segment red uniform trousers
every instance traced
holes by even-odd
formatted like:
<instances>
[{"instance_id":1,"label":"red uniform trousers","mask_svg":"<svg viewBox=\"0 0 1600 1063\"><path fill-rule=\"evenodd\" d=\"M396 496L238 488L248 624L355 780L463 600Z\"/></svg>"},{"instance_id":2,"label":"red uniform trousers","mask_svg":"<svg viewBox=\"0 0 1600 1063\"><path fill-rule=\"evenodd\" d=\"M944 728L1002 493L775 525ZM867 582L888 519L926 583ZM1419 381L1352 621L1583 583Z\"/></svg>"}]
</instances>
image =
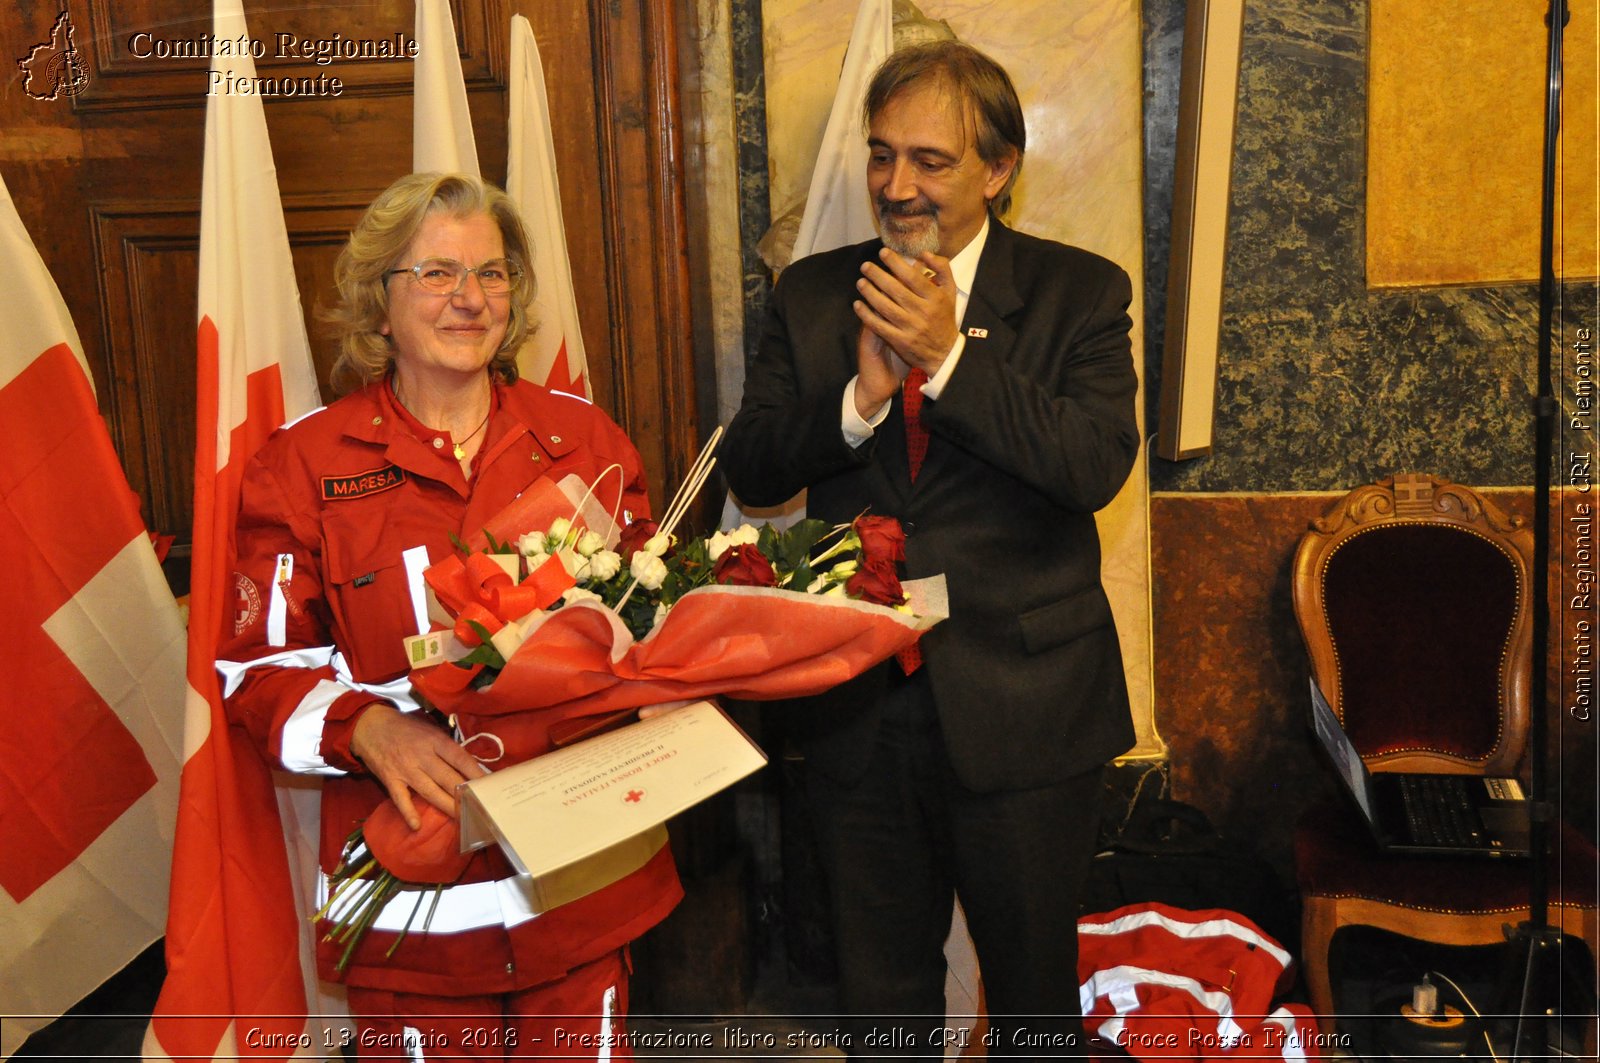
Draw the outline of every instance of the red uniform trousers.
<instances>
[{"instance_id":1,"label":"red uniform trousers","mask_svg":"<svg viewBox=\"0 0 1600 1063\"><path fill-rule=\"evenodd\" d=\"M564 978L508 994L461 997L440 997L351 986L347 998L358 1025L354 1041L359 1060L520 1060L554 1058L566 1060L630 1060L634 1058L623 1030L628 994L627 950L618 950L569 972Z\"/></svg>"}]
</instances>

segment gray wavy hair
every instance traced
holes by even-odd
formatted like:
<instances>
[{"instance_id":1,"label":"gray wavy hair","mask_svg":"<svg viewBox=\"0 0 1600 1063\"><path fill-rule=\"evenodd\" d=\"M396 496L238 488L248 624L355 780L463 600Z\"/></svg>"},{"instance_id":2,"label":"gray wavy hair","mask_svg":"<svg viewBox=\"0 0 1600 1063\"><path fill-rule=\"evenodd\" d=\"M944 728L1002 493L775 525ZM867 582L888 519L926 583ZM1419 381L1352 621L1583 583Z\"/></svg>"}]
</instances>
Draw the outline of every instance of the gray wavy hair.
<instances>
[{"instance_id":1,"label":"gray wavy hair","mask_svg":"<svg viewBox=\"0 0 1600 1063\"><path fill-rule=\"evenodd\" d=\"M516 353L536 326L531 309L534 293L529 238L513 201L504 191L477 178L461 173L425 173L405 175L381 192L361 217L335 263L334 277L339 301L325 316L340 350L329 377L335 392L342 395L383 377L389 370L396 354L390 337L380 331L388 320L388 271L406 265L399 262L429 214L444 213L460 217L484 214L492 218L500 229L507 259L522 268L527 280L511 293L510 316L505 336L490 363L490 371L507 384L517 379Z\"/></svg>"}]
</instances>

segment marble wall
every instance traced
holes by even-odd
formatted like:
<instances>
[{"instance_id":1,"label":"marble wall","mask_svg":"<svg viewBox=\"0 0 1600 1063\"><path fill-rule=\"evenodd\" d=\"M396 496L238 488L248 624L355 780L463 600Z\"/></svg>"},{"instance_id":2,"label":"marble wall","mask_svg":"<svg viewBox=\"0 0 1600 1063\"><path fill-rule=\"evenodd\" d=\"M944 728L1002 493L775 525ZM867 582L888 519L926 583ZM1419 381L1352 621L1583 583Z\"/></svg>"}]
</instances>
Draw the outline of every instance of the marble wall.
<instances>
[{"instance_id":1,"label":"marble wall","mask_svg":"<svg viewBox=\"0 0 1600 1063\"><path fill-rule=\"evenodd\" d=\"M1250 4L1246 10L1226 276L1214 454L1185 463L1152 462L1152 488L1158 491L1284 491L1344 489L1396 470L1422 469L1475 485L1513 485L1532 482L1530 399L1535 391L1537 288L1529 285L1373 291L1365 285L1364 231L1367 9L1363 0L1298 0L1291 4ZM1145 0L1147 79L1147 229L1152 260L1147 336L1152 367L1158 367L1164 308L1165 264L1154 259L1169 237L1172 134L1184 5L1178 0ZM1568 332L1595 325L1593 284L1570 286ZM1544 32L1536 17L1526 32Z\"/></svg>"},{"instance_id":2,"label":"marble wall","mask_svg":"<svg viewBox=\"0 0 1600 1063\"><path fill-rule=\"evenodd\" d=\"M1298 0L1246 8L1221 340L1214 453L1188 462L1151 461L1157 722L1169 744L1175 795L1204 805L1225 831L1251 840L1287 871L1292 826L1306 806L1334 785L1305 727L1305 664L1288 597L1289 560L1308 521L1345 490L1396 471L1428 471L1477 487L1499 487L1508 509L1530 515L1534 444L1531 402L1536 391L1538 290L1531 285L1374 291L1366 286L1364 232L1367 5L1361 0ZM1178 82L1185 5L1179 0L1144 0L1147 397L1159 394ZM1566 513L1594 496L1580 457L1594 452L1591 334L1596 324L1596 285L1583 279L1561 287L1554 386L1562 408L1553 473ZM1564 712L1553 715L1565 815L1595 833L1595 724ZM1593 604L1575 610L1569 593L1593 550L1569 535L1551 558L1555 638L1594 618ZM1552 672L1568 673L1563 706L1572 698L1573 645L1560 641Z\"/></svg>"}]
</instances>

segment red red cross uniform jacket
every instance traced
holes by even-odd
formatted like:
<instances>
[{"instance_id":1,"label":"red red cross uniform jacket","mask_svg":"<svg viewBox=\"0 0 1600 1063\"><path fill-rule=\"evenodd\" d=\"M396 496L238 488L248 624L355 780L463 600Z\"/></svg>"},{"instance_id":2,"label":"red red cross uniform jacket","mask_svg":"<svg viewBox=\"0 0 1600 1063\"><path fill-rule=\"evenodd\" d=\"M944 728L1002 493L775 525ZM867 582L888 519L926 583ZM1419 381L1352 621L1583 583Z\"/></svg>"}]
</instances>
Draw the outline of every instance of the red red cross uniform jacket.
<instances>
[{"instance_id":1,"label":"red red cross uniform jacket","mask_svg":"<svg viewBox=\"0 0 1600 1063\"><path fill-rule=\"evenodd\" d=\"M613 463L622 466L622 521L649 511L640 457L621 429L589 403L526 383L496 387L485 437L470 485L451 452L452 443L416 422L379 382L278 431L245 471L237 537L236 614L224 635L218 661L229 715L285 770L324 775L320 857L324 874L334 866L346 836L386 795L348 749L355 718L375 699L414 709L402 639L428 629L420 572L453 551L451 535L467 538L537 478L574 475L591 484ZM415 894L404 893L388 906L342 976L348 983L411 993L462 995L510 992L547 982L627 943L664 917L682 896L670 852L664 845L643 866L595 892L545 912L495 847L478 853L460 880L444 892L426 934L420 917L390 958L384 958L415 906ZM319 973L331 980L342 946L319 946ZM609 505L618 479L613 471L596 495ZM543 748L522 748L516 760L539 754Z\"/></svg>"},{"instance_id":2,"label":"red red cross uniform jacket","mask_svg":"<svg viewBox=\"0 0 1600 1063\"><path fill-rule=\"evenodd\" d=\"M1321 1057L1322 1037L1309 1010L1299 1005L1274 1006L1273 1001L1289 987L1292 956L1251 921L1234 912L1222 910L1191 911L1152 903L1127 906L1109 913L1083 916L1079 921L1079 957L1080 997L1087 1031L1141 1060L1223 1058L1295 1061Z\"/></svg>"}]
</instances>

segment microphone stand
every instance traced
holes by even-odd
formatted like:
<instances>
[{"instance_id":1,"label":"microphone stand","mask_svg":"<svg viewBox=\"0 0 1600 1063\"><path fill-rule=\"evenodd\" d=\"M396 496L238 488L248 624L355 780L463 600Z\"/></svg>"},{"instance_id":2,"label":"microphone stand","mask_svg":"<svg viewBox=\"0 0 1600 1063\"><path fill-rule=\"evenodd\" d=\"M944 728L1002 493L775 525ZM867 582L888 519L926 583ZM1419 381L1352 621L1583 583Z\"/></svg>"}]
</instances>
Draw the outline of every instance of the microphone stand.
<instances>
[{"instance_id":1,"label":"microphone stand","mask_svg":"<svg viewBox=\"0 0 1600 1063\"><path fill-rule=\"evenodd\" d=\"M1548 15L1547 89L1541 205L1538 382L1535 403L1534 561L1532 579L1532 637L1534 653L1531 682L1529 742L1530 829L1529 919L1508 930L1509 947L1502 996L1513 1019L1508 1044L1511 1061L1547 1057L1553 1034L1559 1039L1561 935L1548 921L1551 832L1557 819L1548 784L1548 705L1550 501L1554 422L1559 408L1552 387L1552 323L1555 298L1553 250L1555 188L1562 94L1562 45L1564 28L1570 17L1565 0L1550 0Z\"/></svg>"}]
</instances>

